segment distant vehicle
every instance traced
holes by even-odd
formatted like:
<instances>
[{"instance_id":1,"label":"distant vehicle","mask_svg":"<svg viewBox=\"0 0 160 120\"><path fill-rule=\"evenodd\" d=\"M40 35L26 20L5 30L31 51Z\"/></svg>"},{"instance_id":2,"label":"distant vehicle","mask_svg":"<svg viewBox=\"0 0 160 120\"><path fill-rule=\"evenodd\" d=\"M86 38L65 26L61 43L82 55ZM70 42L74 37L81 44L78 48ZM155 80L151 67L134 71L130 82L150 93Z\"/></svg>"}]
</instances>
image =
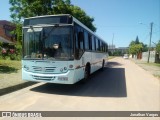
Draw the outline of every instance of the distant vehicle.
<instances>
[{"instance_id":1,"label":"distant vehicle","mask_svg":"<svg viewBox=\"0 0 160 120\"><path fill-rule=\"evenodd\" d=\"M32 81L45 82L50 83L69 84L73 84L81 80L86 80L89 76L91 74L99 69L104 67L107 61L108 49L108 44L83 24L71 15L51 15L47 16L41 16L28 18L24 19L23 30L23 48L22 71L22 80Z\"/></svg>"},{"instance_id":2,"label":"distant vehicle","mask_svg":"<svg viewBox=\"0 0 160 120\"><path fill-rule=\"evenodd\" d=\"M128 57L129 59L128 54L124 54L123 58L126 59L128 59Z\"/></svg>"}]
</instances>

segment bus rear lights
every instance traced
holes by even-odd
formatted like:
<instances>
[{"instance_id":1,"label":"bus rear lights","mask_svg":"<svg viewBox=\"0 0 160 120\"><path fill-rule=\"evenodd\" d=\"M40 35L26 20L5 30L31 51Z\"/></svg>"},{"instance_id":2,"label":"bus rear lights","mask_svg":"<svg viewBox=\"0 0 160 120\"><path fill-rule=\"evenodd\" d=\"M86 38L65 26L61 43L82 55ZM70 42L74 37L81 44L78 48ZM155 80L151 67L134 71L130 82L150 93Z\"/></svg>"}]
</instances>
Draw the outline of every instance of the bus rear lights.
<instances>
[{"instance_id":1,"label":"bus rear lights","mask_svg":"<svg viewBox=\"0 0 160 120\"><path fill-rule=\"evenodd\" d=\"M63 77L59 76L58 79L58 80L63 81L68 81L68 77Z\"/></svg>"}]
</instances>

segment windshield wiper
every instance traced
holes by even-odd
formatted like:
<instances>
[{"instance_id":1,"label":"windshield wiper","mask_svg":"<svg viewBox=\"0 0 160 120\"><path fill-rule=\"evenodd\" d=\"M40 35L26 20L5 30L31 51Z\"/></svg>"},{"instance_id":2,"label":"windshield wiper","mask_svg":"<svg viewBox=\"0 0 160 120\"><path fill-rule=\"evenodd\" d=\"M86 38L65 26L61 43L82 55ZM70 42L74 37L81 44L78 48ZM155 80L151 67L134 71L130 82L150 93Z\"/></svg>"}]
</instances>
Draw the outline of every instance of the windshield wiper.
<instances>
[{"instance_id":1,"label":"windshield wiper","mask_svg":"<svg viewBox=\"0 0 160 120\"><path fill-rule=\"evenodd\" d=\"M54 24L56 25L52 26L52 28L47 35L48 36L44 36L44 34L42 39L44 40L48 38L53 31L55 27L56 28L60 26L58 24Z\"/></svg>"}]
</instances>

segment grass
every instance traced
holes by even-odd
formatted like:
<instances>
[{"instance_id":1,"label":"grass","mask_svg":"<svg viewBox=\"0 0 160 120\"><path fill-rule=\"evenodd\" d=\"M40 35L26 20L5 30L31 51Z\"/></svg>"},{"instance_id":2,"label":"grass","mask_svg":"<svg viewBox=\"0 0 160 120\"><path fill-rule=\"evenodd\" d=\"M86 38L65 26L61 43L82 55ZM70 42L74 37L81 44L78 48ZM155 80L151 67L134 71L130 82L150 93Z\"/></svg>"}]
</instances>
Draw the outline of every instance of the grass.
<instances>
[{"instance_id":1,"label":"grass","mask_svg":"<svg viewBox=\"0 0 160 120\"><path fill-rule=\"evenodd\" d=\"M145 63L143 64L148 64L148 65L160 67L160 63Z\"/></svg>"},{"instance_id":2,"label":"grass","mask_svg":"<svg viewBox=\"0 0 160 120\"><path fill-rule=\"evenodd\" d=\"M138 64L143 64L147 65L152 66L160 67L160 63L150 63L152 62L148 63L146 61L136 60L130 59L133 61Z\"/></svg>"},{"instance_id":3,"label":"grass","mask_svg":"<svg viewBox=\"0 0 160 120\"><path fill-rule=\"evenodd\" d=\"M160 75L154 74L153 73L154 76L160 79Z\"/></svg>"},{"instance_id":4,"label":"grass","mask_svg":"<svg viewBox=\"0 0 160 120\"><path fill-rule=\"evenodd\" d=\"M131 60L137 64L145 70L148 71L153 75L159 79L160 79L160 63L150 63L152 62L148 63L145 61L140 60L130 59Z\"/></svg>"},{"instance_id":5,"label":"grass","mask_svg":"<svg viewBox=\"0 0 160 120\"><path fill-rule=\"evenodd\" d=\"M0 73L15 73L19 70L21 69L21 61L17 61L5 60L0 60Z\"/></svg>"},{"instance_id":6,"label":"grass","mask_svg":"<svg viewBox=\"0 0 160 120\"><path fill-rule=\"evenodd\" d=\"M21 67L21 61L4 60L0 60L0 96L14 91L18 90L31 85L35 84L35 82L27 82L22 80Z\"/></svg>"}]
</instances>

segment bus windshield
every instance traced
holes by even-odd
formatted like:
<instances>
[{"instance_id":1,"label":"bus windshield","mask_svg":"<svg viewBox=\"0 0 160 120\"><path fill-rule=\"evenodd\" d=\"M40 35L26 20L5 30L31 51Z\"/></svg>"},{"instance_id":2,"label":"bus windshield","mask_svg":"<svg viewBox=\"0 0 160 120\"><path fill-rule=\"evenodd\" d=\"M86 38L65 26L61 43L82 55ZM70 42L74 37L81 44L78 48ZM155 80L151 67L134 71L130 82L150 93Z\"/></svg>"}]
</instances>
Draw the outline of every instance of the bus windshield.
<instances>
[{"instance_id":1,"label":"bus windshield","mask_svg":"<svg viewBox=\"0 0 160 120\"><path fill-rule=\"evenodd\" d=\"M45 59L58 60L62 60L73 59L72 33L72 31L71 27L67 26L59 27L52 26L50 27L37 27L24 28L23 32L24 36L23 41L23 59Z\"/></svg>"}]
</instances>

